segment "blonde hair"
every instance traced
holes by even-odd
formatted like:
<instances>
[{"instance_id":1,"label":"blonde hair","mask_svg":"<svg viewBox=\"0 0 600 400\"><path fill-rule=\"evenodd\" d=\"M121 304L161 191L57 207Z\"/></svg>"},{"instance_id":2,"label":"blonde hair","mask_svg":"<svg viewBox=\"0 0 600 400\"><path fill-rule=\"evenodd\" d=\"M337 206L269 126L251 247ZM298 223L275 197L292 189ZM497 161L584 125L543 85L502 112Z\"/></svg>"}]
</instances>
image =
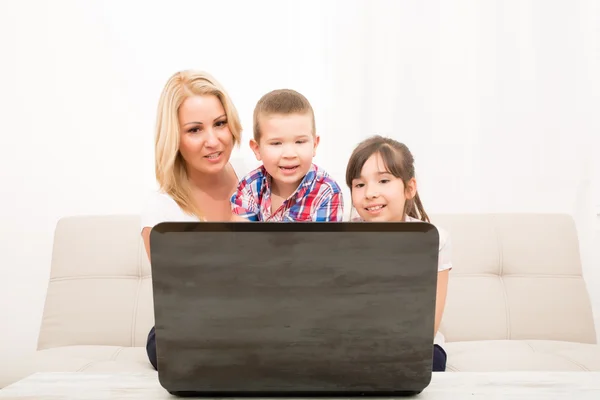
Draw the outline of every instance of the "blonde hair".
<instances>
[{"instance_id":1,"label":"blonde hair","mask_svg":"<svg viewBox=\"0 0 600 400\"><path fill-rule=\"evenodd\" d=\"M240 146L242 128L238 113L228 94L218 81L208 73L203 71L185 70L173 74L165 85L160 97L157 112L155 139L155 175L161 191L165 192L172 197L185 213L197 216L200 220L204 219L203 213L196 207L191 197L191 189L184 160L179 150L180 134L180 125L178 115L179 108L188 97L196 95L214 95L219 99L225 111L229 129L232 134L234 145Z\"/></svg>"},{"instance_id":2,"label":"blonde hair","mask_svg":"<svg viewBox=\"0 0 600 400\"><path fill-rule=\"evenodd\" d=\"M278 89L270 92L261 97L254 109L253 120L253 135L256 142L260 142L261 134L259 120L261 116L266 116L274 114L280 114L284 115L295 114L310 114L312 121L312 134L316 136L316 126L313 108L307 98L300 93L291 89Z\"/></svg>"}]
</instances>

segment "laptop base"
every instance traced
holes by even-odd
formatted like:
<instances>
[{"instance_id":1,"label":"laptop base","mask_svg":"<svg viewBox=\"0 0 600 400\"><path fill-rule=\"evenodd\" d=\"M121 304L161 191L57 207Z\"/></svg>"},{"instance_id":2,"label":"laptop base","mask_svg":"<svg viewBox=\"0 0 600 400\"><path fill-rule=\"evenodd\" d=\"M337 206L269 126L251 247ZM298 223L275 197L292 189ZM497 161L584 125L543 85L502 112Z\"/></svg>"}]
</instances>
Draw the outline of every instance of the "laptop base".
<instances>
[{"instance_id":1,"label":"laptop base","mask_svg":"<svg viewBox=\"0 0 600 400\"><path fill-rule=\"evenodd\" d=\"M405 391L377 392L324 392L315 391L305 392L242 392L238 391L232 392L214 392L174 391L169 393L174 396L183 398L188 397L226 398L237 398L241 397L248 398L304 398L315 397L319 398L354 397L407 397L416 396L423 391Z\"/></svg>"}]
</instances>

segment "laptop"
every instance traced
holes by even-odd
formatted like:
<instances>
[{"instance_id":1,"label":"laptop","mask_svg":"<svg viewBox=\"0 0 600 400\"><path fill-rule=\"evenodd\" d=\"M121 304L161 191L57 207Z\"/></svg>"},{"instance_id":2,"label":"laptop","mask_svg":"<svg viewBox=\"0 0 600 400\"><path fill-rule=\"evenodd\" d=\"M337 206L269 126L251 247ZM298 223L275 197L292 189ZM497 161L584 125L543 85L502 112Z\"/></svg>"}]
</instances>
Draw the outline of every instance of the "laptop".
<instances>
[{"instance_id":1,"label":"laptop","mask_svg":"<svg viewBox=\"0 0 600 400\"><path fill-rule=\"evenodd\" d=\"M154 227L150 235L158 372L160 385L175 396L393 396L416 395L431 383L439 235L437 229L429 223L304 222L300 223L256 222L164 222Z\"/></svg>"}]
</instances>

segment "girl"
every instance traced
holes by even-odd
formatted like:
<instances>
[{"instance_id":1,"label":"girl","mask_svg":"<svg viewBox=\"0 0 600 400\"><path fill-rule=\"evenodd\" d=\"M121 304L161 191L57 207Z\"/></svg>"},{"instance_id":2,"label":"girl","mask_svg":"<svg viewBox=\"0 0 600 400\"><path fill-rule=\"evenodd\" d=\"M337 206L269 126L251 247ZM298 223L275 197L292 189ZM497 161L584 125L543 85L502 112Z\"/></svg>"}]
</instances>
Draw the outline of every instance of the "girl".
<instances>
[{"instance_id":1,"label":"girl","mask_svg":"<svg viewBox=\"0 0 600 400\"><path fill-rule=\"evenodd\" d=\"M346 182L350 189L353 207L359 215L352 220L362 221L393 222L408 222L419 221L430 222L419 197L415 178L414 161L412 154L405 145L392 139L379 136L374 136L358 144L352 154L347 165ZM451 254L449 236L446 232L438 228L440 238L435 323L433 361L433 371L445 371L447 355L442 347L443 335L438 330L445 306L449 271L452 267L450 258Z\"/></svg>"}]
</instances>

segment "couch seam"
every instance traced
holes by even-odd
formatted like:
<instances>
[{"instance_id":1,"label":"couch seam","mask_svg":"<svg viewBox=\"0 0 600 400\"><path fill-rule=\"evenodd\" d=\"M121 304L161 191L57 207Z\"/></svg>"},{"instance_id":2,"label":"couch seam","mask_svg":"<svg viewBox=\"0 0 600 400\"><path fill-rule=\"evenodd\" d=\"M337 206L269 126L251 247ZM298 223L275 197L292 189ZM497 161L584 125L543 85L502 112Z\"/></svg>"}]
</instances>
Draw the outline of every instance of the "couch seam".
<instances>
[{"instance_id":1,"label":"couch seam","mask_svg":"<svg viewBox=\"0 0 600 400\"><path fill-rule=\"evenodd\" d=\"M135 335L137 315L139 303L139 299L141 288L142 281L143 277L142 272L142 262L143 242L140 240L138 240L138 261L137 265L138 269L138 284L136 290L135 296L135 300L132 314L131 335L131 347L135 346Z\"/></svg>"},{"instance_id":2,"label":"couch seam","mask_svg":"<svg viewBox=\"0 0 600 400\"><path fill-rule=\"evenodd\" d=\"M139 278L137 288L136 287L135 300L132 314L131 335L131 347L135 346L135 338L136 318L138 309L139 301L139 296L141 288L142 280L142 278Z\"/></svg>"},{"instance_id":3,"label":"couch seam","mask_svg":"<svg viewBox=\"0 0 600 400\"><path fill-rule=\"evenodd\" d=\"M562 358L567 361L570 362L585 371L590 371L588 368L581 364L568 357L558 353L547 353L561 358Z\"/></svg>"},{"instance_id":4,"label":"couch seam","mask_svg":"<svg viewBox=\"0 0 600 400\"><path fill-rule=\"evenodd\" d=\"M532 352L536 353L536 351L532 345L527 341L524 342L531 348Z\"/></svg>"},{"instance_id":5,"label":"couch seam","mask_svg":"<svg viewBox=\"0 0 600 400\"><path fill-rule=\"evenodd\" d=\"M78 369L77 372L82 372L90 366L98 362L99 361L92 361L88 363Z\"/></svg>"},{"instance_id":6,"label":"couch seam","mask_svg":"<svg viewBox=\"0 0 600 400\"><path fill-rule=\"evenodd\" d=\"M494 221L494 225L493 223L498 249L498 260L500 269L498 277L500 281L501 286L505 305L506 313L506 331L507 339L511 340L510 319L510 313L508 299L506 291L505 284L503 277L504 270L503 249L503 244L498 230L497 221Z\"/></svg>"},{"instance_id":7,"label":"couch seam","mask_svg":"<svg viewBox=\"0 0 600 400\"><path fill-rule=\"evenodd\" d=\"M504 302L506 311L505 310L506 322L506 330L507 340L511 340L510 318L510 313L507 295L504 280L502 276L498 276L501 285Z\"/></svg>"},{"instance_id":8,"label":"couch seam","mask_svg":"<svg viewBox=\"0 0 600 400\"><path fill-rule=\"evenodd\" d=\"M142 276L141 265L141 259L140 255L141 251L141 247L140 240L138 240L138 250L137 265L138 277L140 277Z\"/></svg>"},{"instance_id":9,"label":"couch seam","mask_svg":"<svg viewBox=\"0 0 600 400\"><path fill-rule=\"evenodd\" d=\"M124 347L119 347L115 352L110 358L111 361L116 361L116 360L119 355L124 349Z\"/></svg>"}]
</instances>

